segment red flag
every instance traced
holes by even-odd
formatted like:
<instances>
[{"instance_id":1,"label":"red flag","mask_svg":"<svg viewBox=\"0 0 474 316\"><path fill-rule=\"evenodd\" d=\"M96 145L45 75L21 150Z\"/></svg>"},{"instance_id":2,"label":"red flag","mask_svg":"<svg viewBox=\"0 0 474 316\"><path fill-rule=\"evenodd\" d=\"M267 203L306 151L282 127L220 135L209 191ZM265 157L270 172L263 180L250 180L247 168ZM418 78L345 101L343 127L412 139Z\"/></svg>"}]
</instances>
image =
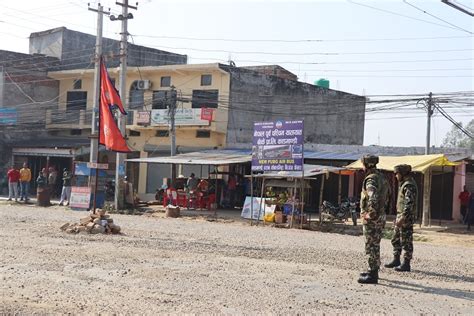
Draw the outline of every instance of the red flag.
<instances>
[{"instance_id":1,"label":"red flag","mask_svg":"<svg viewBox=\"0 0 474 316\"><path fill-rule=\"evenodd\" d=\"M109 77L104 63L101 58L100 92L99 113L99 143L106 146L106 149L117 152L131 152L114 119L112 111L113 108L118 108L122 114L127 115L124 109L118 93L111 81Z\"/></svg>"},{"instance_id":2,"label":"red flag","mask_svg":"<svg viewBox=\"0 0 474 316\"><path fill-rule=\"evenodd\" d=\"M113 84L109 76L106 68L102 58L101 59L100 71L101 85L101 99L104 92L104 97L108 105L113 108L118 108L123 115L127 115L126 111L125 111L123 106L118 92Z\"/></svg>"}]
</instances>

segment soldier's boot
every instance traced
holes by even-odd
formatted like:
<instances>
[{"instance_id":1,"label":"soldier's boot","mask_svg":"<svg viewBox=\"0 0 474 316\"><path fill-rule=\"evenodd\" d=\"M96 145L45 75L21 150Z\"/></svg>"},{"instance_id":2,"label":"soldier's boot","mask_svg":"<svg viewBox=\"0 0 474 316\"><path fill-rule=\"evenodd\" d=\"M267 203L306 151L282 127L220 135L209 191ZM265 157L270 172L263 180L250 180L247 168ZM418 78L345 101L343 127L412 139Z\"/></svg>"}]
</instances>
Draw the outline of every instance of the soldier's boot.
<instances>
[{"instance_id":1,"label":"soldier's boot","mask_svg":"<svg viewBox=\"0 0 474 316\"><path fill-rule=\"evenodd\" d=\"M370 270L366 270L368 271L362 272L359 274L361 277L368 275L370 272Z\"/></svg>"},{"instance_id":2,"label":"soldier's boot","mask_svg":"<svg viewBox=\"0 0 474 316\"><path fill-rule=\"evenodd\" d=\"M362 276L358 279L358 283L365 284L377 284L378 282L378 272L377 270L375 271L369 271L366 275Z\"/></svg>"},{"instance_id":3,"label":"soldier's boot","mask_svg":"<svg viewBox=\"0 0 474 316\"><path fill-rule=\"evenodd\" d=\"M410 272L411 268L410 264L410 260L408 259L404 259L403 264L398 267L395 268L395 271L402 272Z\"/></svg>"},{"instance_id":4,"label":"soldier's boot","mask_svg":"<svg viewBox=\"0 0 474 316\"><path fill-rule=\"evenodd\" d=\"M384 265L384 267L388 268L392 268L400 266L401 262L400 261L400 255L394 255L394 257L392 261Z\"/></svg>"}]
</instances>

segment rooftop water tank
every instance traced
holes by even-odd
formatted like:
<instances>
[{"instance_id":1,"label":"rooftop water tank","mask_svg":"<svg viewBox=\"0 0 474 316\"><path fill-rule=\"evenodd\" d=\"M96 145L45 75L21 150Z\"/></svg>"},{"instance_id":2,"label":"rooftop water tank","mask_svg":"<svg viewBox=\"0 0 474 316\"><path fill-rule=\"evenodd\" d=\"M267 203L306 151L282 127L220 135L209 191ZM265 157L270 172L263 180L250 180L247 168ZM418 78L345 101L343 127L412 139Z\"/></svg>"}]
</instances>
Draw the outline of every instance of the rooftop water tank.
<instances>
[{"instance_id":1,"label":"rooftop water tank","mask_svg":"<svg viewBox=\"0 0 474 316\"><path fill-rule=\"evenodd\" d=\"M330 84L329 80L321 78L321 79L314 81L314 84L321 87L329 89Z\"/></svg>"}]
</instances>

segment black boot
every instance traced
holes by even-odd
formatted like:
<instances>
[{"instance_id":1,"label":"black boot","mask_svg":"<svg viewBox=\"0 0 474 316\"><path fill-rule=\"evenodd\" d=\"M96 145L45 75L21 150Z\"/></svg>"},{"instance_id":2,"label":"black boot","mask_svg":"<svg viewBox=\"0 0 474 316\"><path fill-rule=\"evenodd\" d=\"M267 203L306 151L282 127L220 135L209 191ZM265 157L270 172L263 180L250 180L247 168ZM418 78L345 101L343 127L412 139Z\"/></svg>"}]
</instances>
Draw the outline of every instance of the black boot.
<instances>
[{"instance_id":1,"label":"black boot","mask_svg":"<svg viewBox=\"0 0 474 316\"><path fill-rule=\"evenodd\" d=\"M366 275L362 276L358 279L358 283L367 284L377 284L378 282L378 270L374 270L376 271L369 271Z\"/></svg>"},{"instance_id":2,"label":"black boot","mask_svg":"<svg viewBox=\"0 0 474 316\"><path fill-rule=\"evenodd\" d=\"M400 261L400 255L394 255L394 256L393 260L389 263L385 264L384 267L388 268L392 268L400 266L401 262Z\"/></svg>"},{"instance_id":3,"label":"black boot","mask_svg":"<svg viewBox=\"0 0 474 316\"><path fill-rule=\"evenodd\" d=\"M367 276L370 272L370 270L366 270L368 271L363 272L362 271L359 275L363 277L363 276Z\"/></svg>"},{"instance_id":4,"label":"black boot","mask_svg":"<svg viewBox=\"0 0 474 316\"><path fill-rule=\"evenodd\" d=\"M401 266L395 268L395 271L402 272L410 272L411 269L410 264L410 260L405 258Z\"/></svg>"}]
</instances>

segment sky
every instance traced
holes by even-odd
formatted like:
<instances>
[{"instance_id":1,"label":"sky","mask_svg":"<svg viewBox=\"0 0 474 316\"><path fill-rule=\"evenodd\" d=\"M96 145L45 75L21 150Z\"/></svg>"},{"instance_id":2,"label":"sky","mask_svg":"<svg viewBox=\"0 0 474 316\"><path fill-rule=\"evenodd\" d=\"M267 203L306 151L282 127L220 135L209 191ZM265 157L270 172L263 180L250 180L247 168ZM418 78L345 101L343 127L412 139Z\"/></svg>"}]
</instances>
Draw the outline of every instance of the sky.
<instances>
[{"instance_id":1,"label":"sky","mask_svg":"<svg viewBox=\"0 0 474 316\"><path fill-rule=\"evenodd\" d=\"M419 98L427 97L429 92L442 93L474 90L474 18L437 0L424 1L416 0L381 0L377 1L353 0L298 0L286 1L216 0L144 0L138 2L138 9L129 11L135 16L129 23L130 42L137 44L188 55L188 63L227 62L231 59L238 66L265 64L278 64L296 74L300 81L311 83L321 78L330 80L330 88L360 95L365 95L371 100L395 98L394 95L420 94ZM0 49L28 53L28 37L30 33L62 26L95 35L97 15L86 8L97 7L97 1L75 0L10 1L0 0L2 11L0 18ZM426 111L414 101L409 107L384 111L370 111L366 113L364 145L403 146L424 146L426 137ZM439 146L453 124L436 112L432 119L431 144ZM470 104L444 108L456 121L465 123L474 118L473 100L468 101ZM120 22L104 18L104 36L119 40ZM105 0L100 3L114 15L122 10L114 1ZM451 0L462 6L474 9L474 0ZM367 103L367 109L377 105Z\"/></svg>"}]
</instances>

